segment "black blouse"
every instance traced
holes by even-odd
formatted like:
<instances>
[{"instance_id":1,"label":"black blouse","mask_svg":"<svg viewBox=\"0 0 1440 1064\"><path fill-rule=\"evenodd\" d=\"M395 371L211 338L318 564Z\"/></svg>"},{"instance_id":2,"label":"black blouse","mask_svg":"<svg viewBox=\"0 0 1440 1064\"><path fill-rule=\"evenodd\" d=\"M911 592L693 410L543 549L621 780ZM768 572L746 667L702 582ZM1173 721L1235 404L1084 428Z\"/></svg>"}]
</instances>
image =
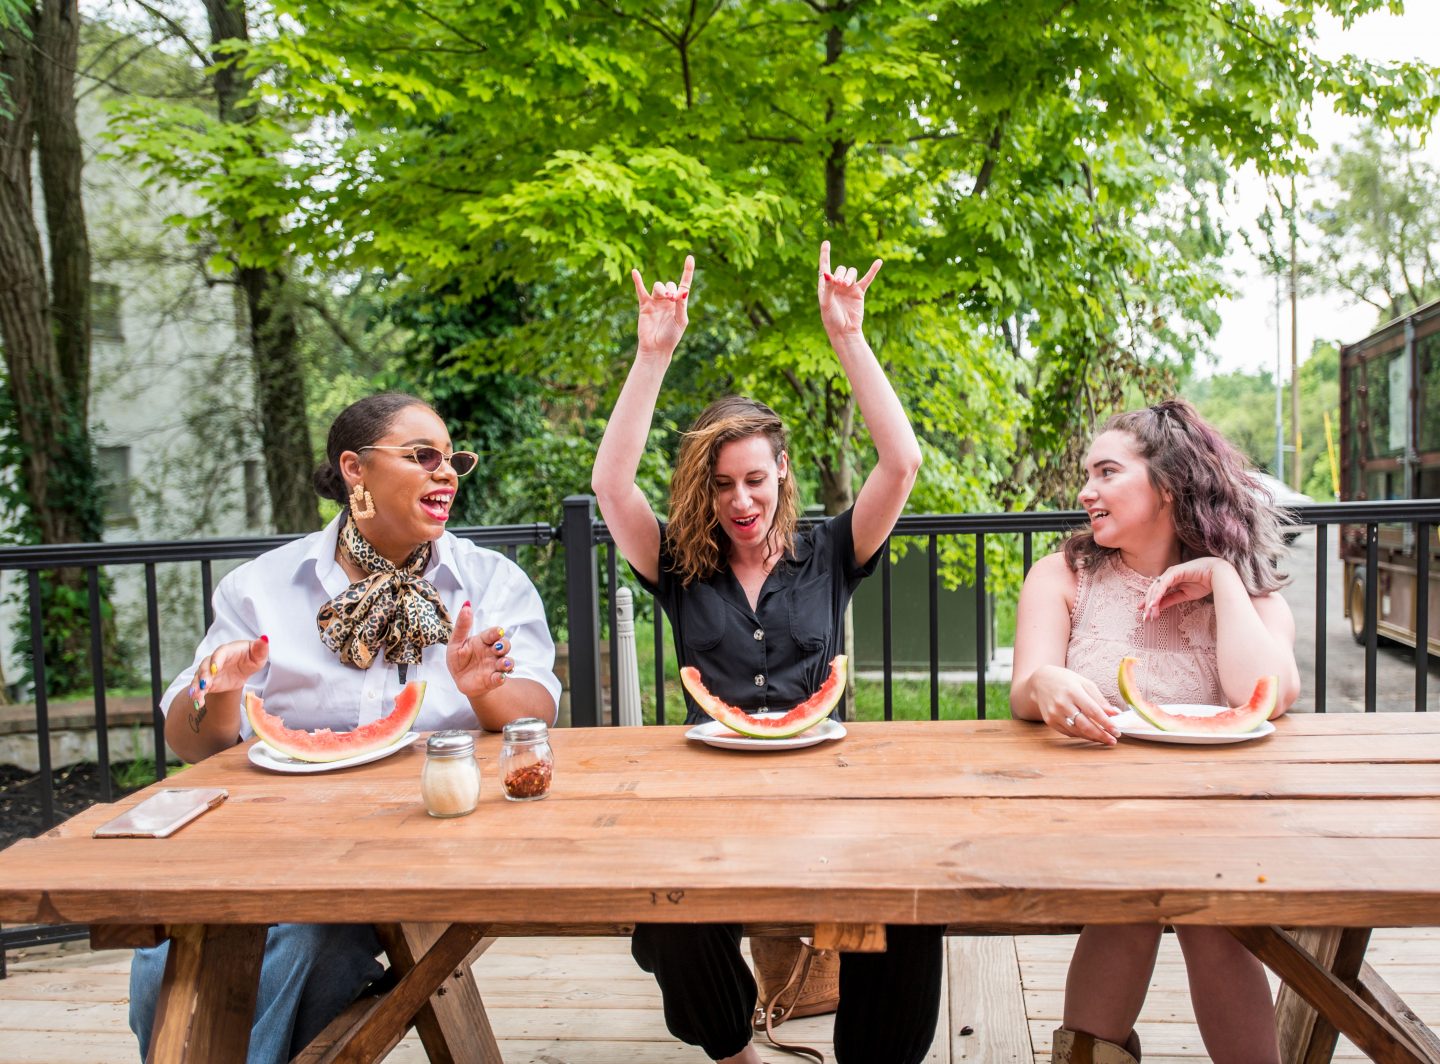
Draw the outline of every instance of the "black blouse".
<instances>
[{"instance_id":1,"label":"black blouse","mask_svg":"<svg viewBox=\"0 0 1440 1064\"><path fill-rule=\"evenodd\" d=\"M825 681L831 659L840 652L844 611L860 581L875 572L879 551L863 565L855 564L851 509L797 534L793 554L776 565L764 582L756 608L752 610L742 587L727 564L706 580L682 586L669 546L665 524L661 522L660 573L658 585L636 574L642 585L654 595L672 626L679 665L697 667L707 688L722 700L747 711L788 710L810 696ZM687 725L710 720L686 692Z\"/></svg>"}]
</instances>

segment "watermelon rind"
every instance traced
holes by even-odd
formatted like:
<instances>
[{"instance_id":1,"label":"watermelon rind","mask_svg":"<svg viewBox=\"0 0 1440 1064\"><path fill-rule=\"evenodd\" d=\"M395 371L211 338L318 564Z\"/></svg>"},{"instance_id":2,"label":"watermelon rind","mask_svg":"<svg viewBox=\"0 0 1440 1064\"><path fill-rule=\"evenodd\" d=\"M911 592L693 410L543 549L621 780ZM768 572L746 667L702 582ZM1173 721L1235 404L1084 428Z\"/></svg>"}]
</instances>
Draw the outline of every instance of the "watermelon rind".
<instances>
[{"instance_id":1,"label":"watermelon rind","mask_svg":"<svg viewBox=\"0 0 1440 1064\"><path fill-rule=\"evenodd\" d=\"M1134 668L1141 663L1135 657L1124 657L1119 665L1118 684L1122 699L1133 708L1140 717L1160 731L1211 735L1244 734L1257 730L1270 718L1276 708L1279 688L1278 675L1260 677L1249 700L1243 705L1229 708L1213 715L1181 714L1172 713L1140 696L1135 682Z\"/></svg>"},{"instance_id":2,"label":"watermelon rind","mask_svg":"<svg viewBox=\"0 0 1440 1064\"><path fill-rule=\"evenodd\" d=\"M680 670L682 684L699 706L714 719L738 734L757 739L784 739L799 735L829 717L845 691L848 660L847 655L838 655L830 662L830 670L824 683L810 697L782 715L762 717L753 716L719 699L706 688L697 669L689 665Z\"/></svg>"},{"instance_id":3,"label":"watermelon rind","mask_svg":"<svg viewBox=\"0 0 1440 1064\"><path fill-rule=\"evenodd\" d=\"M405 739L420 712L426 688L426 681L412 681L397 695L394 708L388 715L348 732L335 732L327 728L312 732L285 727L281 718L264 711L263 699L246 690L243 702L246 715L255 734L273 750L297 760L312 763L334 762L387 749Z\"/></svg>"}]
</instances>

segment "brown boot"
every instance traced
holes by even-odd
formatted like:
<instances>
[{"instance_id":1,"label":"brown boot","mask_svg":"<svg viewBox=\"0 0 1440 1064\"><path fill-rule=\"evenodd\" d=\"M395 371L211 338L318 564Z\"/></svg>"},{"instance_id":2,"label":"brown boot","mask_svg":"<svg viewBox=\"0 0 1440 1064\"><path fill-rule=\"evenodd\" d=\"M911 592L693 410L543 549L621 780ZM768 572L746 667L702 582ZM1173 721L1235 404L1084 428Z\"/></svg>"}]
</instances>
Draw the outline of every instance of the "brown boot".
<instances>
[{"instance_id":1,"label":"brown boot","mask_svg":"<svg viewBox=\"0 0 1440 1064\"><path fill-rule=\"evenodd\" d=\"M1061 1027L1054 1032L1052 1047L1052 1064L1139 1064L1141 1055L1138 1035L1132 1030L1124 1046L1097 1038L1090 1034Z\"/></svg>"}]
</instances>

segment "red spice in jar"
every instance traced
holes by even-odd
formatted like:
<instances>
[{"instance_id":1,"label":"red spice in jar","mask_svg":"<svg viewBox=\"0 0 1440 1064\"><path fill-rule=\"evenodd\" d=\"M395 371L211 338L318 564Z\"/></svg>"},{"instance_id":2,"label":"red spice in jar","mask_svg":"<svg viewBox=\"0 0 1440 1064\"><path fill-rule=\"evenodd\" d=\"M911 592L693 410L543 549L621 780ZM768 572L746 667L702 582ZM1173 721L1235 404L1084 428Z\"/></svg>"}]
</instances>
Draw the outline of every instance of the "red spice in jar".
<instances>
[{"instance_id":1,"label":"red spice in jar","mask_svg":"<svg viewBox=\"0 0 1440 1064\"><path fill-rule=\"evenodd\" d=\"M532 798L540 796L548 792L551 783L552 765L549 761L539 761L512 771L505 776L503 784L508 794L518 798Z\"/></svg>"}]
</instances>

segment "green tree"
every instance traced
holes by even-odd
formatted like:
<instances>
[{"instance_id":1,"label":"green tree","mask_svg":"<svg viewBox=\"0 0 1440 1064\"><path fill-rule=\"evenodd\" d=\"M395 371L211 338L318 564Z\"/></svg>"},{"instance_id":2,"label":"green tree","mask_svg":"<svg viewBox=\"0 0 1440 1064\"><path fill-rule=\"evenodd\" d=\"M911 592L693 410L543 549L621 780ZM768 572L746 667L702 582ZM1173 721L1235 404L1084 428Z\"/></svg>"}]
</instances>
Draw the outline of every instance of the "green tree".
<instances>
[{"instance_id":1,"label":"green tree","mask_svg":"<svg viewBox=\"0 0 1440 1064\"><path fill-rule=\"evenodd\" d=\"M204 31L197 33L189 25L186 5L141 3L137 21L115 26L180 46L171 61L200 75L178 99L142 92L116 99L117 130L130 133L119 153L143 165L154 181L203 191L209 182L239 188L267 187L283 166L269 166L266 153L285 151L286 132L255 98L252 71L237 61L243 47L251 41L251 15L244 0L203 0ZM310 531L319 525L319 513L310 481L315 459L307 410L307 379L301 360L304 309L310 296L303 268L282 223L286 208L252 201L245 211L206 210L202 208L182 219L196 244L212 250L207 266L217 282L235 285L246 309L244 326L254 365L255 410L274 528L282 532ZM121 75L134 57L115 56L112 77L127 86L134 81ZM157 107L165 111L165 122L153 125L149 118Z\"/></svg>"},{"instance_id":2,"label":"green tree","mask_svg":"<svg viewBox=\"0 0 1440 1064\"><path fill-rule=\"evenodd\" d=\"M1304 111L1318 95L1422 122L1435 109L1435 70L1415 64L1386 69L1315 53L1314 16L1322 10L1350 16L1381 6L1380 0L1321 0L1066 4L1045 0L962 2L554 0L550 4L283 0L275 11L296 29L248 47L250 83L288 123L256 122L228 167L213 166L215 129L176 111L147 116L136 146L158 169L194 184L211 214L237 220L237 248L254 228L276 229L315 259L392 271L417 290L467 301L519 285L536 303L505 334L451 352L454 374L522 373L550 388L616 388L630 359L628 268L675 273L686 250L698 255L695 307L717 343L691 382L758 393L788 415L827 510L847 505L864 461L853 399L824 343L813 306L815 245L829 236L840 261L888 260L867 310L869 333L928 445L916 506L966 510L1068 497L1077 448L1093 421L1132 393L1166 387L1213 330L1214 263L1225 238L1208 212L1227 171L1249 161L1268 171L1296 165Z\"/></svg>"},{"instance_id":3,"label":"green tree","mask_svg":"<svg viewBox=\"0 0 1440 1064\"><path fill-rule=\"evenodd\" d=\"M1440 296L1440 170L1420 156L1414 136L1405 131L1395 131L1378 122L1365 128L1352 142L1336 147L1318 171L1323 190L1304 215L1318 233L1305 250L1305 274L1313 289L1342 294L1354 302L1374 307L1379 325Z\"/></svg>"},{"instance_id":4,"label":"green tree","mask_svg":"<svg viewBox=\"0 0 1440 1064\"><path fill-rule=\"evenodd\" d=\"M1208 419L1260 469L1279 475L1274 468L1276 426L1274 378L1267 370L1254 373L1236 372L1197 379L1186 386L1185 393ZM1337 497L1327 450L1325 419L1327 413L1338 444L1339 419L1338 346L1330 341L1317 342L1308 358L1300 365L1298 376L1301 416L1301 452L1299 460L1302 491L1317 501L1332 501ZM1293 439L1290 421L1291 405L1287 389L1282 402L1282 431L1287 447Z\"/></svg>"},{"instance_id":5,"label":"green tree","mask_svg":"<svg viewBox=\"0 0 1440 1064\"><path fill-rule=\"evenodd\" d=\"M3 450L15 477L0 492L8 538L51 544L96 541L102 537L99 493L88 421L91 362L91 256L81 184L84 153L77 125L75 77L81 21L75 0L44 0L17 10L13 3L0 7L0 82L5 90L0 115L0 332L4 352ZM89 669L88 595L83 571L63 570L42 575L40 591L49 690L64 690L87 682ZM113 647L113 628L102 616L108 647ZM31 652L28 633L20 649Z\"/></svg>"}]
</instances>

